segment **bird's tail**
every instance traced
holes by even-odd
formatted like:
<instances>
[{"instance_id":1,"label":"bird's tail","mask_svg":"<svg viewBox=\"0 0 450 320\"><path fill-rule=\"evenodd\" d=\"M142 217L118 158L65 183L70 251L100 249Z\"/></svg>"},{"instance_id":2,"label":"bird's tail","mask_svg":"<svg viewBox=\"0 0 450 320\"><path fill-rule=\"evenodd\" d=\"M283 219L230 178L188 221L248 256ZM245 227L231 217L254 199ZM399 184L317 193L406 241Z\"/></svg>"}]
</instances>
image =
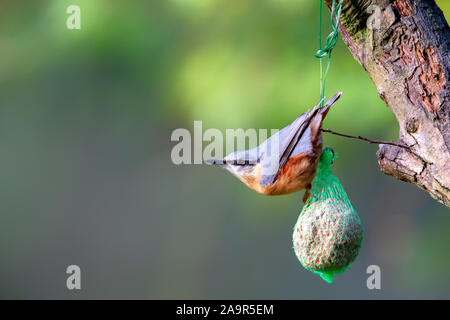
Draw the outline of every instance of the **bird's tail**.
<instances>
[{"instance_id":1,"label":"bird's tail","mask_svg":"<svg viewBox=\"0 0 450 320\"><path fill-rule=\"evenodd\" d=\"M327 101L323 107L319 107L317 106L315 107L319 109L317 113L322 114L322 120L325 118L329 110L334 103L341 97L342 93L343 92L338 92L331 98ZM320 106L320 103L319 104Z\"/></svg>"},{"instance_id":2,"label":"bird's tail","mask_svg":"<svg viewBox=\"0 0 450 320\"><path fill-rule=\"evenodd\" d=\"M343 92L338 92L338 93L328 100L323 107L319 107L320 103L313 109L314 112L317 108L317 111L310 123L311 133L311 137L313 145L317 143L319 143L320 131L322 124L323 121L332 105L341 97L342 93Z\"/></svg>"}]
</instances>

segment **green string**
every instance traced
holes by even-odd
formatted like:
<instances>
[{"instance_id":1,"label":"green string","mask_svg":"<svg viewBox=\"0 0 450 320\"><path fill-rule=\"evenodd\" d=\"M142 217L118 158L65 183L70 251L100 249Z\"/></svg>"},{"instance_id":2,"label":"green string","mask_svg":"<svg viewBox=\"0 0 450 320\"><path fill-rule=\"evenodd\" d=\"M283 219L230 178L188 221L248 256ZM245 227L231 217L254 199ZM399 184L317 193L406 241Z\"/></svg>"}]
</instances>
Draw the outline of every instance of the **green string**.
<instances>
[{"instance_id":1,"label":"green string","mask_svg":"<svg viewBox=\"0 0 450 320\"><path fill-rule=\"evenodd\" d=\"M338 40L338 31L339 21L342 5L343 0L340 0L336 6L336 0L333 0L332 4L331 15L331 23L332 29L331 33L327 36L324 47L322 49L322 41L321 37L322 29L322 4L323 0L319 0L319 23L318 30L319 50L315 52L315 57L319 59L320 63L320 99L323 99L325 96L325 83L326 79L330 66L332 54L332 51L336 45ZM322 58L327 57L327 66L324 75L323 70ZM321 105L324 106L324 101L322 101Z\"/></svg>"}]
</instances>

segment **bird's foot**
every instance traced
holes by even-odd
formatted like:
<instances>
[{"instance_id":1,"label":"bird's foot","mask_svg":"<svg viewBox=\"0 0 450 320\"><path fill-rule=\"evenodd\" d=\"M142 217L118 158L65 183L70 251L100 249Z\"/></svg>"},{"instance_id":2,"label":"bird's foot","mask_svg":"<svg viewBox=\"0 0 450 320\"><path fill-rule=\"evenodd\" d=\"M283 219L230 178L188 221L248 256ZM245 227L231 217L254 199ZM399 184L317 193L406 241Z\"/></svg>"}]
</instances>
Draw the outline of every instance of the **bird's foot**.
<instances>
[{"instance_id":1,"label":"bird's foot","mask_svg":"<svg viewBox=\"0 0 450 320\"><path fill-rule=\"evenodd\" d=\"M304 204L306 203L307 199L311 196L310 191L311 187L311 183L306 189L302 199Z\"/></svg>"}]
</instances>

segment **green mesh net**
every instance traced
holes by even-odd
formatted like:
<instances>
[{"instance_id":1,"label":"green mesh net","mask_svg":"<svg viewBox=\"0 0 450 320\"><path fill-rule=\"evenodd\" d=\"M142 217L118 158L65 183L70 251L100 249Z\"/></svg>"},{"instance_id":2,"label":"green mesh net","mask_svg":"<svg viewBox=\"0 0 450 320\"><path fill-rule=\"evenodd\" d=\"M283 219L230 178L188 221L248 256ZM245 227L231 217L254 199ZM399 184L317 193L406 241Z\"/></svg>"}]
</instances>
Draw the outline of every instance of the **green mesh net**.
<instances>
[{"instance_id":1,"label":"green mesh net","mask_svg":"<svg viewBox=\"0 0 450 320\"><path fill-rule=\"evenodd\" d=\"M305 204L294 228L293 238L294 248L298 259L305 268L320 275L325 281L332 283L334 275L346 271L351 263L356 259L361 245L363 233L360 218L351 204L346 193L337 177L331 172L330 166L335 158L335 154L331 148L324 148L318 166L318 170L310 191L310 195Z\"/></svg>"}]
</instances>

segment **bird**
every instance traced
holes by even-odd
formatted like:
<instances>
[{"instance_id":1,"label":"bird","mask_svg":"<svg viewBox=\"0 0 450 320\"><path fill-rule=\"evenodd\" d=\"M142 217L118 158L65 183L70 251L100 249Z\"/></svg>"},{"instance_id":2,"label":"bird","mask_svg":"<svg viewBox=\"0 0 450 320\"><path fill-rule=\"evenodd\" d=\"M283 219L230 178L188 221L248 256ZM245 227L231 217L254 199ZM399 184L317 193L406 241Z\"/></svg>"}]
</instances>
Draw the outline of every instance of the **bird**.
<instances>
[{"instance_id":1,"label":"bird","mask_svg":"<svg viewBox=\"0 0 450 320\"><path fill-rule=\"evenodd\" d=\"M271 136L257 147L252 149L233 152L222 159L206 159L205 163L223 167L235 176L248 187L260 194L267 195L282 195L297 192L306 188L303 203L309 196L309 191L317 170L318 161L321 155L323 146L321 129L322 123L332 105L341 97L342 92L338 92L323 105L323 99L310 111L305 112L296 119L292 123Z\"/></svg>"}]
</instances>

